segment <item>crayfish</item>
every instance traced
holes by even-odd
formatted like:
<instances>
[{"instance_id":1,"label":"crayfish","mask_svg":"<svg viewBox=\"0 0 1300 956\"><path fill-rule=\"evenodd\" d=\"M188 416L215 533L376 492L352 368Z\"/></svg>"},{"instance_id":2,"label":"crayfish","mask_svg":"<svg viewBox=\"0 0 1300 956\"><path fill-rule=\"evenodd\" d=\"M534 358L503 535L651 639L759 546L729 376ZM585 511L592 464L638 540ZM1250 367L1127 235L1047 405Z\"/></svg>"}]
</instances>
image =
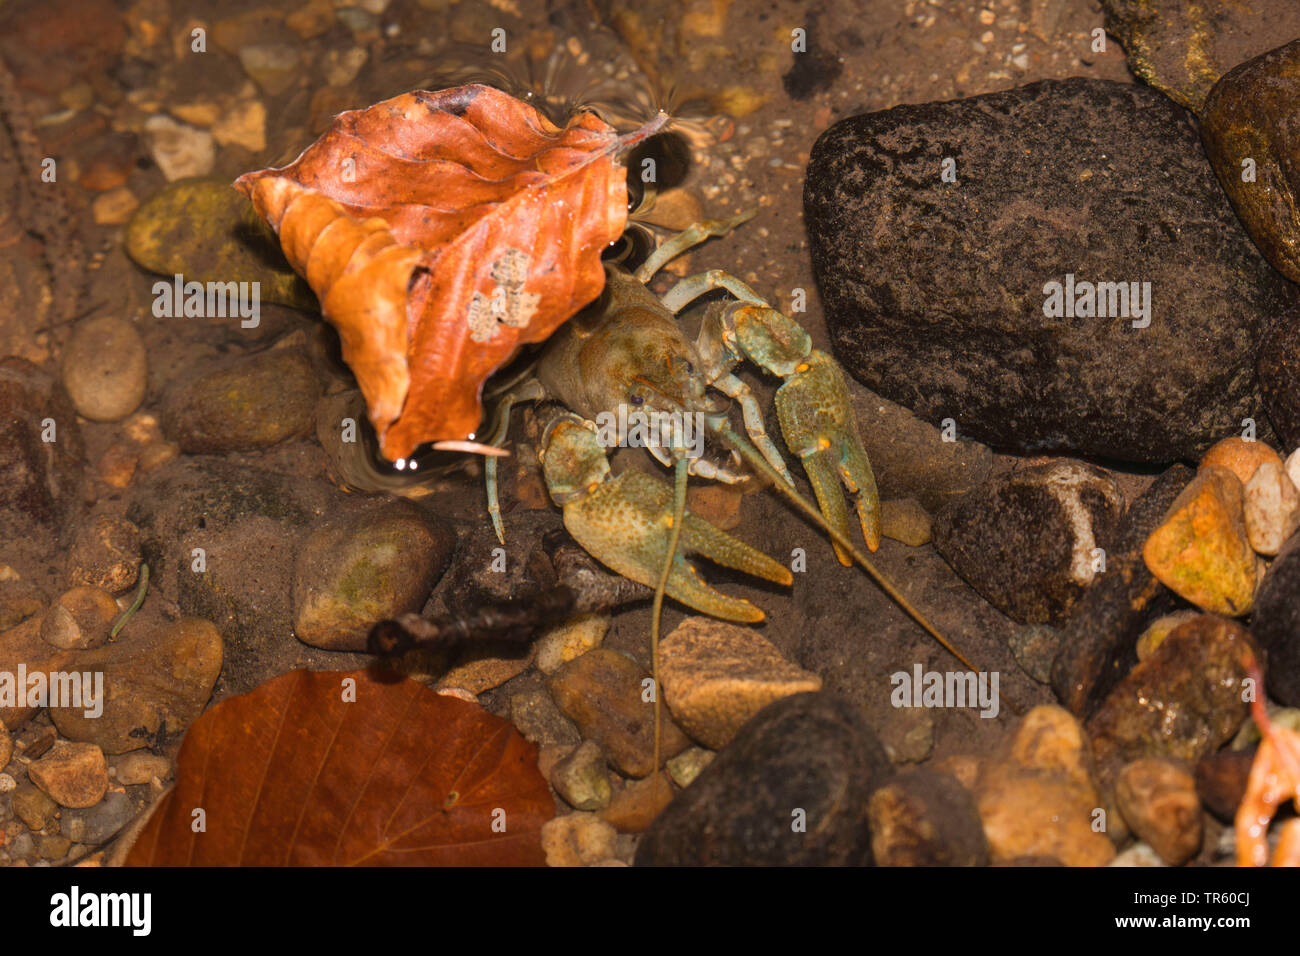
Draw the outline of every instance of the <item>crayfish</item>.
<instances>
[{"instance_id":1,"label":"crayfish","mask_svg":"<svg viewBox=\"0 0 1300 956\"><path fill-rule=\"evenodd\" d=\"M544 429L539 455L548 492L563 512L566 529L589 554L628 579L656 588L651 639L652 666L657 684L659 623L664 594L700 612L739 622L761 622L764 613L749 602L722 594L704 581L682 551L785 586L793 582L789 569L685 509L687 474L733 483L748 477L688 450L689 423L696 422L831 536L838 559L846 566L857 560L892 598L968 668L975 670L876 569L850 538L850 519L843 491L853 498L861 532L870 552L879 548L881 517L876 483L851 410L845 375L830 355L813 347L808 332L735 277L715 269L682 280L660 300L645 285L670 260L709 237L725 234L754 215L750 212L727 220L700 222L664 242L633 272L606 261L606 288L600 302L566 323L544 344L536 361L495 394L498 403L486 441L495 447L505 443L512 407L523 401L554 401L565 407ZM631 409L649 423L648 451L676 470L674 487L636 470L611 477L603 431L596 421ZM757 398L734 372L745 361L782 380L774 400L783 440L808 474L820 511L798 494L782 455L767 433ZM693 343L683 331L677 312L715 288L725 290L731 297L704 305L698 338ZM499 538L505 542L493 456L485 464L489 513ZM731 399L740 405L748 440L732 430L727 415Z\"/></svg>"},{"instance_id":2,"label":"crayfish","mask_svg":"<svg viewBox=\"0 0 1300 956\"><path fill-rule=\"evenodd\" d=\"M685 556L690 553L781 585L793 583L789 568L685 509L688 474L735 484L750 477L704 456L700 443L690 441L692 430L713 437L830 536L841 564L859 563L894 601L969 669L978 671L886 580L852 539L845 491L852 497L867 550L879 548L882 518L876 482L854 418L843 371L830 355L813 347L808 332L734 276L714 269L681 280L660 300L646 285L666 263L708 238L725 234L754 215L750 212L729 219L699 222L660 244L634 272L609 259L602 298L563 325L519 371L485 397L496 402L492 418L476 449L484 452L488 510L499 540L505 535L497 487L497 458L506 443L512 409L521 402L554 402L563 407L543 430L539 456L549 496L562 509L566 530L588 554L629 580L655 588L651 632L652 671L658 684L658 637L664 595L714 617L745 623L760 622L765 614L750 602L721 593L709 585ZM674 485L634 469L612 477L606 452L611 442L599 420L640 415L651 455L675 470ZM812 485L819 509L800 495L782 455L767 432L758 400L736 371L744 361L781 380L774 402L784 444L798 457ZM678 312L718 288L730 296L704 305L695 342L684 333ZM394 643L391 628L375 646L391 652L410 646L411 635ZM728 414L733 401L741 406L745 437L732 430ZM660 696L655 693L655 766L659 767ZM392 492L415 477L367 483Z\"/></svg>"}]
</instances>

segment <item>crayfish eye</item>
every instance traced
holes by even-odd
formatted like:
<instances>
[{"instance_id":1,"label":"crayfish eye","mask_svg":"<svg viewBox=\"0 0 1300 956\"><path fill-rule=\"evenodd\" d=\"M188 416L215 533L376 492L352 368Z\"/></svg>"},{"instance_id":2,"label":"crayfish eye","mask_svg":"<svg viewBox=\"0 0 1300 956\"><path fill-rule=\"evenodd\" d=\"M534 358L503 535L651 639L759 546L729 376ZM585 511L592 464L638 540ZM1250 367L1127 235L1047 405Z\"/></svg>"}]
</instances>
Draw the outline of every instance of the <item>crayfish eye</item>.
<instances>
[{"instance_id":1,"label":"crayfish eye","mask_svg":"<svg viewBox=\"0 0 1300 956\"><path fill-rule=\"evenodd\" d=\"M632 405L639 406L644 403L644 395L637 393L633 393L630 397L630 402Z\"/></svg>"}]
</instances>

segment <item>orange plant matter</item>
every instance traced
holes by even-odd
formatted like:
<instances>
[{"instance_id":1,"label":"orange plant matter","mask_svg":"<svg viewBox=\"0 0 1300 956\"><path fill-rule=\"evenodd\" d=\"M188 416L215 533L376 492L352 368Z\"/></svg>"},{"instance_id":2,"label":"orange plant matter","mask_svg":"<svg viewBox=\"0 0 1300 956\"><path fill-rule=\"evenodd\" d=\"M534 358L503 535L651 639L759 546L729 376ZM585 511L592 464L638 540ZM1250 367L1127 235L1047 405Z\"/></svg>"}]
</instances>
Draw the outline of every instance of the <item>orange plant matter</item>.
<instances>
[{"instance_id":1,"label":"orange plant matter","mask_svg":"<svg viewBox=\"0 0 1300 956\"><path fill-rule=\"evenodd\" d=\"M289 166L244 174L235 183L277 232L288 260L317 293L324 315L340 332L344 357L357 379L386 458L408 457L421 442L470 440L480 425L482 383L526 344L540 342L601 292L605 280L599 254L622 233L627 217L626 175L614 154L661 126L662 118L625 138L591 112L578 112L562 130L531 106L491 87L471 85L438 92L416 91L337 117L333 125Z\"/></svg>"},{"instance_id":2,"label":"orange plant matter","mask_svg":"<svg viewBox=\"0 0 1300 956\"><path fill-rule=\"evenodd\" d=\"M1246 791L1234 819L1238 866L1261 866L1268 863L1268 827L1280 808L1289 800L1293 800L1296 808L1300 812L1300 734L1287 728L1274 725L1268 718L1262 699L1264 684L1258 664L1252 660L1249 670L1258 691L1251 705L1253 716L1262 736L1248 779ZM1280 866L1300 866L1300 820L1292 819L1281 825L1279 844L1271 863Z\"/></svg>"},{"instance_id":3,"label":"orange plant matter","mask_svg":"<svg viewBox=\"0 0 1300 956\"><path fill-rule=\"evenodd\" d=\"M365 670L352 672L290 672L213 707L192 724L179 750L175 787L161 798L130 851L125 864L147 866L332 865L543 865L540 829L554 814L554 802L537 766L537 750L508 723L475 704L439 694L409 679L384 683ZM203 808L203 830L196 832L195 808Z\"/></svg>"}]
</instances>

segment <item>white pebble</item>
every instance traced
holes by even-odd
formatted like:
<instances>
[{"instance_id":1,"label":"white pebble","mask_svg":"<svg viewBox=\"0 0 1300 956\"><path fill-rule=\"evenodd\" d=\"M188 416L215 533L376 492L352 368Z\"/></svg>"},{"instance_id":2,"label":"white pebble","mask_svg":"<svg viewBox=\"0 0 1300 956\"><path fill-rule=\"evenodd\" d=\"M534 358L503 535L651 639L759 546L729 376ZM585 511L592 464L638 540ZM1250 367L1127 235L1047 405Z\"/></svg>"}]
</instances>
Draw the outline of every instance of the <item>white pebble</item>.
<instances>
[{"instance_id":1,"label":"white pebble","mask_svg":"<svg viewBox=\"0 0 1300 956\"><path fill-rule=\"evenodd\" d=\"M1296 487L1300 490L1300 448L1296 448L1286 460L1285 465L1285 470L1288 476Z\"/></svg>"},{"instance_id":2,"label":"white pebble","mask_svg":"<svg viewBox=\"0 0 1300 956\"><path fill-rule=\"evenodd\" d=\"M1271 461L1259 465L1245 488L1245 521L1250 544L1260 555L1275 556L1283 545L1300 526L1300 492L1280 466Z\"/></svg>"}]
</instances>

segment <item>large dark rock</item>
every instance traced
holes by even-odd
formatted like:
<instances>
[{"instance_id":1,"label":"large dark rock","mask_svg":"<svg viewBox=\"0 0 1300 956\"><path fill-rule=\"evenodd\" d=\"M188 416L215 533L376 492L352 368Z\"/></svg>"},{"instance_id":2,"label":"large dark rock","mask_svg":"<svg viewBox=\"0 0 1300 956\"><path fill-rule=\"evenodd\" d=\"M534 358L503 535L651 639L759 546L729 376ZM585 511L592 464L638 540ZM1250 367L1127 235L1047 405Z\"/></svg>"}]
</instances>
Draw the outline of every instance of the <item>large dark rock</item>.
<instances>
[{"instance_id":1,"label":"large dark rock","mask_svg":"<svg viewBox=\"0 0 1300 956\"><path fill-rule=\"evenodd\" d=\"M866 809L872 790L893 773L881 746L853 704L840 696L820 692L793 695L769 705L743 726L731 743L656 820L637 846L636 865L858 865L872 862Z\"/></svg>"},{"instance_id":2,"label":"large dark rock","mask_svg":"<svg viewBox=\"0 0 1300 956\"><path fill-rule=\"evenodd\" d=\"M1119 39L1126 51L1129 68L1135 75L1189 109L1200 112L1206 97L1217 80L1231 68L1300 33L1300 5L1291 0L1197 0L1102 0L1106 30Z\"/></svg>"},{"instance_id":3,"label":"large dark rock","mask_svg":"<svg viewBox=\"0 0 1300 956\"><path fill-rule=\"evenodd\" d=\"M946 103L898 107L841 121L822 134L811 153L804 198L813 259L837 356L864 384L937 424L951 417L959 434L1015 451L1064 450L1136 461L1166 461L1195 454L1247 417L1261 417L1254 382L1255 353L1265 322L1294 299L1294 290L1269 267L1242 231L1209 166L1188 113L1156 92L1134 85L1075 79L1040 82L1009 91ZM1048 283L1065 284L1069 275L1080 283L1149 283L1149 327L1131 317L1048 317ZM1124 311L1117 292L1100 296L1111 315ZM942 179L944 159L955 159L956 183Z\"/></svg>"},{"instance_id":4,"label":"large dark rock","mask_svg":"<svg viewBox=\"0 0 1300 956\"><path fill-rule=\"evenodd\" d=\"M1259 386L1265 402L1270 422L1281 439L1284 451L1300 446L1300 312L1294 311L1277 318L1260 348L1257 364Z\"/></svg>"},{"instance_id":5,"label":"large dark rock","mask_svg":"<svg viewBox=\"0 0 1300 956\"><path fill-rule=\"evenodd\" d=\"M1267 259L1287 277L1300 283L1300 217L1295 210L1300 193L1300 39L1237 66L1220 79L1205 101L1201 131L1207 153L1243 224ZM1297 25L1291 37L1300 31L1300 4L1291 3Z\"/></svg>"},{"instance_id":6,"label":"large dark rock","mask_svg":"<svg viewBox=\"0 0 1300 956\"><path fill-rule=\"evenodd\" d=\"M1252 633L1267 652L1266 684L1270 695L1288 706L1300 706L1300 534L1292 536L1269 568L1257 593L1252 624Z\"/></svg>"},{"instance_id":7,"label":"large dark rock","mask_svg":"<svg viewBox=\"0 0 1300 956\"><path fill-rule=\"evenodd\" d=\"M1060 636L1059 649L1052 665L1051 685L1062 705L1078 717L1089 714L1137 662L1136 642L1146 622L1154 615L1174 604L1175 596L1148 571L1141 552L1148 537L1162 522L1169 508L1194 475L1190 468L1180 464L1167 469L1128 509L1117 533L1115 542L1107 557L1107 570L1088 591Z\"/></svg>"},{"instance_id":8,"label":"large dark rock","mask_svg":"<svg viewBox=\"0 0 1300 956\"><path fill-rule=\"evenodd\" d=\"M942 557L990 603L1018 622L1028 624L1062 624L1097 577L1124 507L1123 494L1107 472L1085 463L1063 460L999 475L939 512L933 526L933 544Z\"/></svg>"}]
</instances>

